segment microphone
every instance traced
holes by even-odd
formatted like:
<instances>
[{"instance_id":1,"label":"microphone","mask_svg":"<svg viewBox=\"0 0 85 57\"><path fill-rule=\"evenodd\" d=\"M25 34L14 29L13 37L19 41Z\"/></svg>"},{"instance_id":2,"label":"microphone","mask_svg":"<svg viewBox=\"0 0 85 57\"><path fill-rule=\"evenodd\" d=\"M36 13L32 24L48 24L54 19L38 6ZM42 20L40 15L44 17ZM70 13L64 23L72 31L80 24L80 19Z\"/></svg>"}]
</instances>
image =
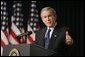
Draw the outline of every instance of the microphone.
<instances>
[{"instance_id":1,"label":"microphone","mask_svg":"<svg viewBox=\"0 0 85 57\"><path fill-rule=\"evenodd\" d=\"M23 33L15 37L18 38L19 38L23 36L30 35L32 34L32 31L28 31L25 33Z\"/></svg>"}]
</instances>

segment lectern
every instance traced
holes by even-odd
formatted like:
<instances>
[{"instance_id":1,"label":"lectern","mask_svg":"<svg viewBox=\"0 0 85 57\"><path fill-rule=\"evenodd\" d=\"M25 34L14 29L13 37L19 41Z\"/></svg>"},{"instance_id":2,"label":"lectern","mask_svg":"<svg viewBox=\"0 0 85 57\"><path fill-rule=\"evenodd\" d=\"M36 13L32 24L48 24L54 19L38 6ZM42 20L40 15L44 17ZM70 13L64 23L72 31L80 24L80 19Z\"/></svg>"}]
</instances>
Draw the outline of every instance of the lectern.
<instances>
[{"instance_id":1,"label":"lectern","mask_svg":"<svg viewBox=\"0 0 85 57\"><path fill-rule=\"evenodd\" d=\"M42 47L38 45L34 44L21 44L17 45L6 45L3 50L3 56L50 56L56 52L49 50L45 49Z\"/></svg>"}]
</instances>

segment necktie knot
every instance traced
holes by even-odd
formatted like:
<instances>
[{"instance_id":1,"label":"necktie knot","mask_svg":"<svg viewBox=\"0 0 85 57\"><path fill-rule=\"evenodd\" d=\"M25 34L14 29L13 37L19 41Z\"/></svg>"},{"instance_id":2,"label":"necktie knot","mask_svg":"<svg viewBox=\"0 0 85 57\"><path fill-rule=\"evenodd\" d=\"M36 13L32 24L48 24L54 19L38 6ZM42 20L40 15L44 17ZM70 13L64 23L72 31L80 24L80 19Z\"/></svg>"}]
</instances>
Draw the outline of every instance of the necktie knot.
<instances>
[{"instance_id":1,"label":"necktie knot","mask_svg":"<svg viewBox=\"0 0 85 57\"><path fill-rule=\"evenodd\" d=\"M50 38L50 33L51 29L48 29L47 36L47 38Z\"/></svg>"}]
</instances>

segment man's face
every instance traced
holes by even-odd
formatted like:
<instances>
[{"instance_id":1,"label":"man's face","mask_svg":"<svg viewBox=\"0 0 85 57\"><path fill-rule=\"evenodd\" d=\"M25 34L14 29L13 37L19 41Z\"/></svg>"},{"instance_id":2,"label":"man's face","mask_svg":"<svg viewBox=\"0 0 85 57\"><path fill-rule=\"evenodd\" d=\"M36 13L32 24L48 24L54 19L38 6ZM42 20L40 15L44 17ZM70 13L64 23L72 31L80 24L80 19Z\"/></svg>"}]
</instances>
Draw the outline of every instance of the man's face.
<instances>
[{"instance_id":1,"label":"man's face","mask_svg":"<svg viewBox=\"0 0 85 57\"><path fill-rule=\"evenodd\" d=\"M51 11L43 11L41 14L41 16L42 20L47 27L52 27L55 23L57 16L56 18L56 14L55 16Z\"/></svg>"}]
</instances>

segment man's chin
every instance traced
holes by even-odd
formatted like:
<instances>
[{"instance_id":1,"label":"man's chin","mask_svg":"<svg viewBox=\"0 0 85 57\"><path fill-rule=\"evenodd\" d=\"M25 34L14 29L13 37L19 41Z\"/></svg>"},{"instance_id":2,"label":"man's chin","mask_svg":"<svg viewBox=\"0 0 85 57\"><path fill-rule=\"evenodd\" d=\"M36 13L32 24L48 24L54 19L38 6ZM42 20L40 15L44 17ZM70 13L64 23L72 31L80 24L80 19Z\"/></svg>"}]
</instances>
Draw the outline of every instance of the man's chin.
<instances>
[{"instance_id":1,"label":"man's chin","mask_svg":"<svg viewBox=\"0 0 85 57\"><path fill-rule=\"evenodd\" d=\"M47 27L52 27L52 25L48 25Z\"/></svg>"}]
</instances>

